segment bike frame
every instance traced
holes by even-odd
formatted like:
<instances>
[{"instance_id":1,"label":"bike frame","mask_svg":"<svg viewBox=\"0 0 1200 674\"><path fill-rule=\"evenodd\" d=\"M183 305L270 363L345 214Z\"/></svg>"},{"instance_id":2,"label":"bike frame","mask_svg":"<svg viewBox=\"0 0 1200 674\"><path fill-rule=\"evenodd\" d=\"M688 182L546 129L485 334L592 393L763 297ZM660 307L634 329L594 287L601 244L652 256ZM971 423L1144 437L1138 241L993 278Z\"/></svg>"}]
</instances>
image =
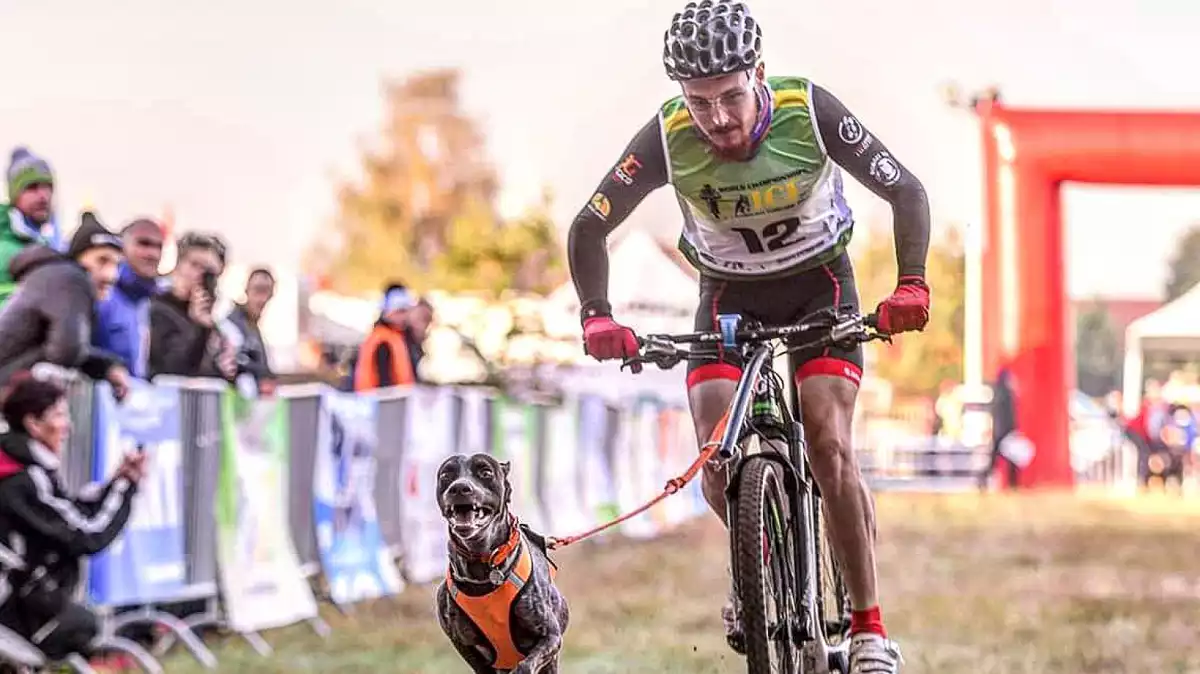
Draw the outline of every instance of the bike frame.
<instances>
[{"instance_id":1,"label":"bike frame","mask_svg":"<svg viewBox=\"0 0 1200 674\"><path fill-rule=\"evenodd\" d=\"M797 527L797 535L792 537L793 561L798 581L793 589L796 605L788 607L790 617L805 620L803 625L789 625L793 644L799 647L799 654L816 664L816 674L828 674L832 671L829 664L846 646L831 647L825 639L823 619L815 614L818 607L818 544L814 523L819 497L809 467L799 405L799 395L793 377L787 377L784 393L790 398L782 408L788 450L786 456L772 449L752 456L764 460L772 460L783 469L785 485L788 489L790 514ZM749 457L744 454L740 444L747 426L749 409L755 398L759 379L765 376L764 368L773 366L776 339L753 346L728 409L728 418L716 455L728 465L726 489L727 520L730 524L730 532L736 530L735 516L740 474ZM736 556L731 557L731 566L736 579L738 573Z\"/></svg>"}]
</instances>

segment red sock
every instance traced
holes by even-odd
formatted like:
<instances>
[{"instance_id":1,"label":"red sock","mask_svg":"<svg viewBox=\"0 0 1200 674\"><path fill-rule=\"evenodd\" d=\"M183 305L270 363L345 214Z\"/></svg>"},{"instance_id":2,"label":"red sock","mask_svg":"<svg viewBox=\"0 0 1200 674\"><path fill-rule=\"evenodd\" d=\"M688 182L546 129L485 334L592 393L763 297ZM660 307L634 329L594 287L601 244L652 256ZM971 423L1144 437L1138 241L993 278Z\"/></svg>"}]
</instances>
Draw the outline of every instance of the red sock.
<instances>
[{"instance_id":1,"label":"red sock","mask_svg":"<svg viewBox=\"0 0 1200 674\"><path fill-rule=\"evenodd\" d=\"M887 636L882 620L880 607L877 605L873 607L865 610L852 610L850 634L865 633L871 633L886 638Z\"/></svg>"}]
</instances>

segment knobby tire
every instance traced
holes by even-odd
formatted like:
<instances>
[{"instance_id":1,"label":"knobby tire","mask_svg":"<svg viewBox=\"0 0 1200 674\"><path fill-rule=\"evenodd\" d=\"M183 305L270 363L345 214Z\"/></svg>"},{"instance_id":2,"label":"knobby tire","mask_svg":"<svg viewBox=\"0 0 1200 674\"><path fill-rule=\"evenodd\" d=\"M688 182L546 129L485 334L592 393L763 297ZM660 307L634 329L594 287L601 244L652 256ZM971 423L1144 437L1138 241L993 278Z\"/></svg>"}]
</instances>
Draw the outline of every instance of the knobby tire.
<instances>
[{"instance_id":1,"label":"knobby tire","mask_svg":"<svg viewBox=\"0 0 1200 674\"><path fill-rule=\"evenodd\" d=\"M736 527L733 539L737 573L736 585L741 607L741 618L749 674L769 674L792 671L795 652L785 630L781 640L771 631L781 629L780 622L792 619L791 580L792 553L788 536L790 529L788 504L780 470L772 461L750 456L741 473L735 517ZM771 654L772 642L776 643L782 661L779 668L773 666ZM779 617L773 620L768 614L768 592L773 597ZM764 532L769 532L765 542L773 549L769 558L765 553ZM772 593L772 573L779 579ZM778 517L769 515L773 508Z\"/></svg>"}]
</instances>

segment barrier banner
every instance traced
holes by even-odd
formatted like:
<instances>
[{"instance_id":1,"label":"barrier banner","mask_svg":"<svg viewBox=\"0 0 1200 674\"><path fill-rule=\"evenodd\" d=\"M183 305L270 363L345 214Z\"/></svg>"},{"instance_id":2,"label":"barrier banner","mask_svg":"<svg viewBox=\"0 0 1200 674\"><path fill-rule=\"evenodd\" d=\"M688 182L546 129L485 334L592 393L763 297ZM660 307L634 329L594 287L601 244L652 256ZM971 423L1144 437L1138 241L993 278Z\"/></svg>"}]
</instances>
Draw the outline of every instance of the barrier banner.
<instances>
[{"instance_id":1,"label":"barrier banner","mask_svg":"<svg viewBox=\"0 0 1200 674\"><path fill-rule=\"evenodd\" d=\"M405 435L400 465L401 505L401 542L404 552L402 559L405 577L413 583L427 583L443 577L446 571L448 538L447 525L437 506L436 471L445 459L456 452L454 443L457 432L455 425L456 396L451 388L418 386L412 388L406 401Z\"/></svg>"},{"instance_id":2,"label":"barrier banner","mask_svg":"<svg viewBox=\"0 0 1200 674\"><path fill-rule=\"evenodd\" d=\"M378 441L377 424L378 403L374 397L327 391L321 396L313 485L314 520L318 551L332 601L336 604L347 604L397 593L402 589L398 571L383 540L375 500L376 458Z\"/></svg>"},{"instance_id":3,"label":"barrier banner","mask_svg":"<svg viewBox=\"0 0 1200 674\"><path fill-rule=\"evenodd\" d=\"M574 534L591 527L595 519L585 506L584 499L588 477L581 468L580 453L578 449L578 404L569 399L560 407L549 407L544 409L544 437L542 457L542 489L539 494L541 501L545 506L550 533L556 536L564 536Z\"/></svg>"},{"instance_id":4,"label":"barrier banner","mask_svg":"<svg viewBox=\"0 0 1200 674\"><path fill-rule=\"evenodd\" d=\"M510 462L509 480L513 490L512 509L519 519L538 532L546 531L546 518L537 495L539 466L538 427L538 409L533 405L521 403L507 398L494 401L493 412L495 419L494 426L493 453L499 460Z\"/></svg>"},{"instance_id":5,"label":"barrier banner","mask_svg":"<svg viewBox=\"0 0 1200 674\"><path fill-rule=\"evenodd\" d=\"M627 512L640 506L660 491L662 484L656 484L659 471L654 443L657 435L655 402L643 396L634 400L621 414L622 420L617 431L614 455L614 475L620 512ZM645 512L621 524L621 531L624 535L635 538L648 538L658 534L658 527L650 512Z\"/></svg>"},{"instance_id":6,"label":"barrier banner","mask_svg":"<svg viewBox=\"0 0 1200 674\"><path fill-rule=\"evenodd\" d=\"M455 452L470 455L477 453L491 453L492 439L493 438L491 408L493 396L489 391L476 387L461 387L456 391L457 405L457 433L454 443Z\"/></svg>"},{"instance_id":7,"label":"barrier banner","mask_svg":"<svg viewBox=\"0 0 1200 674\"><path fill-rule=\"evenodd\" d=\"M598 395L583 395L578 400L577 432L576 447L578 451L578 468L580 476L580 501L590 527L619 516L611 453L615 430L610 428L609 419L610 411L604 399Z\"/></svg>"},{"instance_id":8,"label":"barrier banner","mask_svg":"<svg viewBox=\"0 0 1200 674\"><path fill-rule=\"evenodd\" d=\"M125 456L141 447L147 454L147 471L134 498L129 522L118 538L105 551L90 558L89 595L94 604L108 606L137 605L168 601L179 596L186 583L186 562L183 524L184 514L182 470L180 397L177 389L134 380L123 403L117 404L107 383L102 381L95 388L95 432L91 479L101 484L112 475Z\"/></svg>"},{"instance_id":9,"label":"barrier banner","mask_svg":"<svg viewBox=\"0 0 1200 674\"><path fill-rule=\"evenodd\" d=\"M276 399L245 400L232 390L227 390L222 397L221 422L221 463L215 508L219 569L223 603L230 627L237 632L252 632L286 625L317 616L316 602L304 577L290 535L285 511L287 474L288 423L286 402Z\"/></svg>"},{"instance_id":10,"label":"barrier banner","mask_svg":"<svg viewBox=\"0 0 1200 674\"><path fill-rule=\"evenodd\" d=\"M655 425L655 441L658 457L660 488L669 480L684 472L694 461L699 450L687 435L694 435L694 431L687 433L684 426L691 427L691 419L687 412L681 408L664 405L659 408ZM691 494L680 493L665 500L652 512L661 527L670 528L697 515ZM700 474L695 481L687 486L686 490L700 490Z\"/></svg>"}]
</instances>

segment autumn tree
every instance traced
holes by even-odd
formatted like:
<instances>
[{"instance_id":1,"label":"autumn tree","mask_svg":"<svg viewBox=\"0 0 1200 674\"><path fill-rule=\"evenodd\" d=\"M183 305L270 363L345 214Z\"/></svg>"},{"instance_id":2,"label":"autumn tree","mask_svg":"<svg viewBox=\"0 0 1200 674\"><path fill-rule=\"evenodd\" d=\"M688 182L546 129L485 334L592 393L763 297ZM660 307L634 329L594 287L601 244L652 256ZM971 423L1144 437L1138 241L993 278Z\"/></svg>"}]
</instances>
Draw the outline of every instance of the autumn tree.
<instances>
[{"instance_id":1,"label":"autumn tree","mask_svg":"<svg viewBox=\"0 0 1200 674\"><path fill-rule=\"evenodd\" d=\"M1118 335L1103 304L1094 301L1079 311L1076 318L1076 375L1077 387L1086 394L1096 397L1102 396L1119 386L1122 366Z\"/></svg>"},{"instance_id":2,"label":"autumn tree","mask_svg":"<svg viewBox=\"0 0 1200 674\"><path fill-rule=\"evenodd\" d=\"M1200 225L1194 225L1179 238L1169 264L1169 272L1165 290L1166 301L1169 302L1185 294L1200 282Z\"/></svg>"},{"instance_id":3,"label":"autumn tree","mask_svg":"<svg viewBox=\"0 0 1200 674\"><path fill-rule=\"evenodd\" d=\"M495 295L507 289L538 291L562 279L562 253L546 202L524 217L505 222L495 208L499 179L485 158L483 137L475 122L462 111L458 94L460 75L455 69L424 72L385 88L386 118L375 147L362 152L360 179L340 185L335 226L338 241L318 240L308 254L309 265L328 279L329 287L345 293L373 293L390 280L401 280L420 292L435 288L457 291L481 291Z\"/></svg>"},{"instance_id":4,"label":"autumn tree","mask_svg":"<svg viewBox=\"0 0 1200 674\"><path fill-rule=\"evenodd\" d=\"M943 380L961 381L965 310L965 258L961 232L955 226L937 230L932 237L927 261L926 278L932 293L931 319L923 332L895 335L892 344L876 343L870 345L878 356L873 373L891 382L898 392L908 394L934 394ZM851 247L859 293L864 312L870 311L893 291L897 280L896 256L891 226L876 224L860 228Z\"/></svg>"}]
</instances>

